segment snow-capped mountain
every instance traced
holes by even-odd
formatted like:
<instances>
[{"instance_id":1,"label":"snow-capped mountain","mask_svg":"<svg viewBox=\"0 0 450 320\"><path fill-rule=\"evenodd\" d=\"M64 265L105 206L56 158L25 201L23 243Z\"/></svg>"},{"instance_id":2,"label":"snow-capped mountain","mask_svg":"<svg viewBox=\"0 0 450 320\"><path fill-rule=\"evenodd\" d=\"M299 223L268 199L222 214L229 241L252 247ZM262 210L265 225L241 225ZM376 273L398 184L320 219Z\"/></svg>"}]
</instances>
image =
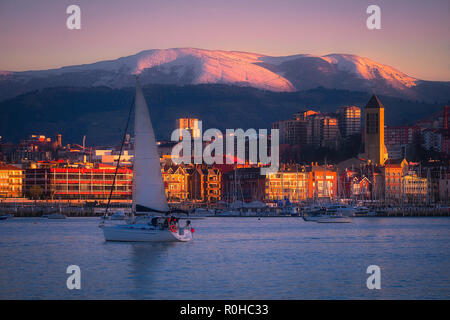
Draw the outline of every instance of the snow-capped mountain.
<instances>
[{"instance_id":1,"label":"snow-capped mountain","mask_svg":"<svg viewBox=\"0 0 450 320\"><path fill-rule=\"evenodd\" d=\"M113 60L49 70L17 72L0 71L0 101L31 90L60 86L107 86L115 88L133 86L135 75L138 75L143 85L152 83L182 85L216 83L255 87L259 89L275 91L290 91L305 90L321 86L332 89L344 89L354 91L374 91L380 94L418 99L427 99L430 94L436 99L448 99L449 82L436 82L424 81L411 77L392 67L359 56L346 54L333 54L322 56L303 54L281 57L275 57L255 53L187 48L177 48L173 49L151 50Z\"/></svg>"}]
</instances>

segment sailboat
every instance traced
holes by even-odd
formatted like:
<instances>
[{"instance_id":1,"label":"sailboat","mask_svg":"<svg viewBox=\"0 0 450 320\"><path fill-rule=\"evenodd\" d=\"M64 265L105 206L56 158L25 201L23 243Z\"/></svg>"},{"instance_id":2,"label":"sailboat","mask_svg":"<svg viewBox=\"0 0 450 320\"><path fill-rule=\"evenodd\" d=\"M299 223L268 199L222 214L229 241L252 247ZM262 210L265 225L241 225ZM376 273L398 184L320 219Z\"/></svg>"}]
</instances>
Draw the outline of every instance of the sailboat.
<instances>
[{"instance_id":1,"label":"sailboat","mask_svg":"<svg viewBox=\"0 0 450 320\"><path fill-rule=\"evenodd\" d=\"M106 241L158 242L190 241L194 232L190 220L177 218L176 214L185 212L170 210L165 194L155 136L151 121L149 111L139 81L137 81L135 100L135 124L134 128L135 136L134 174L132 196L132 207L131 218L124 224L108 225L104 224L102 227L104 235Z\"/></svg>"}]
</instances>

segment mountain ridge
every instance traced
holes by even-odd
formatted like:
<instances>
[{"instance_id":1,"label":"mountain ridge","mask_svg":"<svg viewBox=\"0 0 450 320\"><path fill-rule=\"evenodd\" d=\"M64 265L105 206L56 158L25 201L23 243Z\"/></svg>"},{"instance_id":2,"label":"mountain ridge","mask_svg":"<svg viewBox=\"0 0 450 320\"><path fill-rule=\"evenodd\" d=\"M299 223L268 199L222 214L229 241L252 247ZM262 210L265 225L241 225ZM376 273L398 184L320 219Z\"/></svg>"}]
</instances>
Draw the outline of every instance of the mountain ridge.
<instances>
[{"instance_id":1,"label":"mountain ridge","mask_svg":"<svg viewBox=\"0 0 450 320\"><path fill-rule=\"evenodd\" d=\"M0 71L0 101L32 90L58 86L107 86L113 88L122 88L134 85L134 77L138 74L143 85L154 84L188 85L216 83L250 87L277 92L289 92L309 90L318 87L356 91L375 92L379 94L416 100L445 101L449 99L450 82L440 81L426 81L411 77L393 67L353 54L329 54L321 56L309 54L299 54L284 56L272 56L256 53L240 51L210 50L194 48L147 49L135 54L114 59L79 65L67 66L55 69L26 71L18 72Z\"/></svg>"}]
</instances>

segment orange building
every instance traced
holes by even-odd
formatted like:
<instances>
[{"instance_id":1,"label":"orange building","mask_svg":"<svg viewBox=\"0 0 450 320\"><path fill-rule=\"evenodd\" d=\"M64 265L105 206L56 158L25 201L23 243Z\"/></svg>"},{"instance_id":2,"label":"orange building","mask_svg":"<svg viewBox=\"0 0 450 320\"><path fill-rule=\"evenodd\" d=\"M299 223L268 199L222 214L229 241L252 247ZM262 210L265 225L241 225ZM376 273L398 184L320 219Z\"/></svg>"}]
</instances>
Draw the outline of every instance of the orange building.
<instances>
[{"instance_id":1,"label":"orange building","mask_svg":"<svg viewBox=\"0 0 450 320\"><path fill-rule=\"evenodd\" d=\"M189 174L185 168L181 166L176 167L170 167L166 169L163 169L162 173L165 189L166 196L169 202L182 202L188 200L188 178Z\"/></svg>"},{"instance_id":2,"label":"orange building","mask_svg":"<svg viewBox=\"0 0 450 320\"><path fill-rule=\"evenodd\" d=\"M221 198L221 173L218 169L201 166L174 166L163 168L162 172L165 188L166 196L170 202L181 202L185 201L204 202L218 202Z\"/></svg>"},{"instance_id":3,"label":"orange building","mask_svg":"<svg viewBox=\"0 0 450 320\"><path fill-rule=\"evenodd\" d=\"M332 169L325 166L312 165L312 166L308 168L309 173L308 182L308 199L320 199L327 198L332 199L336 198L337 194L337 173Z\"/></svg>"},{"instance_id":4,"label":"orange building","mask_svg":"<svg viewBox=\"0 0 450 320\"><path fill-rule=\"evenodd\" d=\"M292 202L298 202L302 201L307 200L308 196L308 192L309 174L304 172L298 172L298 170L285 170L287 171L280 172L270 173L266 175L266 196L266 200L271 201L288 199Z\"/></svg>"},{"instance_id":5,"label":"orange building","mask_svg":"<svg viewBox=\"0 0 450 320\"><path fill-rule=\"evenodd\" d=\"M405 173L408 169L408 164L405 159L399 160L394 160L390 159L385 162L385 166L381 168L382 174L384 178L384 185L385 201L392 203L398 203L402 201L403 195L403 177Z\"/></svg>"},{"instance_id":6,"label":"orange building","mask_svg":"<svg viewBox=\"0 0 450 320\"><path fill-rule=\"evenodd\" d=\"M22 197L23 175L23 170L15 166L7 164L0 164L0 197Z\"/></svg>"}]
</instances>

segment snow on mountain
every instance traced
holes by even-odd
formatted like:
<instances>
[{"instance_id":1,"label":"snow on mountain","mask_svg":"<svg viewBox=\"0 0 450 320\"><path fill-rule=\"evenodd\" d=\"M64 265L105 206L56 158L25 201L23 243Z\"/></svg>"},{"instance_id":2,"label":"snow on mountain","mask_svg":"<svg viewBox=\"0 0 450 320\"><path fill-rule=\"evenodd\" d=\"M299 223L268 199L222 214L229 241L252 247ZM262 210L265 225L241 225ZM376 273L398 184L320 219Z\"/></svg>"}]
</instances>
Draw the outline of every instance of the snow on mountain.
<instances>
[{"instance_id":1,"label":"snow on mountain","mask_svg":"<svg viewBox=\"0 0 450 320\"><path fill-rule=\"evenodd\" d=\"M346 71L355 74L364 79L370 80L378 78L384 79L396 88L411 87L415 86L417 82L417 79L408 76L392 67L375 62L369 59L347 54L332 54L321 57L330 63L335 64L339 70Z\"/></svg>"},{"instance_id":2,"label":"snow on mountain","mask_svg":"<svg viewBox=\"0 0 450 320\"><path fill-rule=\"evenodd\" d=\"M133 86L135 75L139 75L140 80L144 85L154 83L182 85L193 84L216 83L239 85L274 91L285 92L310 89L320 86L333 89L372 91L386 95L417 97L415 88L421 81L405 74L394 68L359 56L346 54L332 54L321 56L303 54L281 57L276 57L253 53L233 51L207 50L192 48L175 48L171 49L159 49L143 51L137 54L113 60L49 70L17 72L0 72L0 100L28 91L55 86L109 86L115 88ZM444 90L449 84L444 83Z\"/></svg>"}]
</instances>

